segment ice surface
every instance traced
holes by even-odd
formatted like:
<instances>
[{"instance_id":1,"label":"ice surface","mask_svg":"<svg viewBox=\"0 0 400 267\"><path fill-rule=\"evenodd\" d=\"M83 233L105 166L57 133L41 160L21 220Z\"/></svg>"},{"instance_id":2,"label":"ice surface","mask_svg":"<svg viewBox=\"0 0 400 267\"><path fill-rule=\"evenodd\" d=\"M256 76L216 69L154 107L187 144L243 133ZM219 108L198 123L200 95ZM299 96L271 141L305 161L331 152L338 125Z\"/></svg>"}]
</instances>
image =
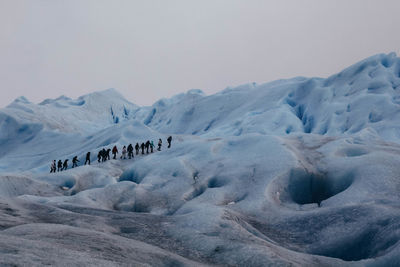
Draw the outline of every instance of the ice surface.
<instances>
[{"instance_id":1,"label":"ice surface","mask_svg":"<svg viewBox=\"0 0 400 267\"><path fill-rule=\"evenodd\" d=\"M22 96L0 111L0 143L2 150L0 161L0 264L35 265L83 265L104 266L139 265L174 266L223 265L266 266L270 265L321 266L396 266L400 265L400 93L400 59L394 54L380 54L364 60L326 79L300 77L258 85L254 83L226 89L209 97L200 90L191 90L168 99L162 99L149 107L139 107L127 101L114 88L73 99L64 96L34 104ZM97 163L97 154L100 149L139 143L152 139L156 145L159 137L163 139L162 150L125 160L120 159ZM71 158L76 155L80 161L77 168L49 174L51 160ZM91 166L82 166L89 150L92 162ZM166 138L173 135L172 148L166 148Z\"/></svg>"}]
</instances>

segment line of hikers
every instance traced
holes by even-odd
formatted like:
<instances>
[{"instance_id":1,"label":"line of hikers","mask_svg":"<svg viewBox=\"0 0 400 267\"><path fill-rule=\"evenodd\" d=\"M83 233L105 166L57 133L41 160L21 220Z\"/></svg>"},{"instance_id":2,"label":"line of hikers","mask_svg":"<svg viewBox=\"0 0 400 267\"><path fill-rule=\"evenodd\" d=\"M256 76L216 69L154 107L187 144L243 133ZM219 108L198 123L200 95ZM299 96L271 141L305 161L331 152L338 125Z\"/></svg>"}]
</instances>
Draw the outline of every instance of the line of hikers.
<instances>
[{"instance_id":1,"label":"line of hikers","mask_svg":"<svg viewBox=\"0 0 400 267\"><path fill-rule=\"evenodd\" d=\"M146 149L146 154L152 153L155 147L153 141L147 140L146 143L140 143L142 144L136 143L135 147L136 155L138 155L141 149L141 154L145 154ZM103 148L103 149L99 151L97 157L99 162L104 162L110 159L110 151L113 155L113 159L116 159L116 155L118 154L118 149L115 145L112 150ZM57 163L54 159L50 167L50 173L63 171L68 169L68 158L63 163L60 159ZM125 160L127 155L129 159L134 158L133 147L131 143L127 146L129 147L123 146L120 158ZM74 156L72 160L72 168L78 167L78 156ZM90 160L91 152L87 152L85 161L84 165L90 165ZM167 137L168 148L171 148L172 136ZM157 150L161 152L162 142L161 137L158 142L158 146Z\"/></svg>"}]
</instances>

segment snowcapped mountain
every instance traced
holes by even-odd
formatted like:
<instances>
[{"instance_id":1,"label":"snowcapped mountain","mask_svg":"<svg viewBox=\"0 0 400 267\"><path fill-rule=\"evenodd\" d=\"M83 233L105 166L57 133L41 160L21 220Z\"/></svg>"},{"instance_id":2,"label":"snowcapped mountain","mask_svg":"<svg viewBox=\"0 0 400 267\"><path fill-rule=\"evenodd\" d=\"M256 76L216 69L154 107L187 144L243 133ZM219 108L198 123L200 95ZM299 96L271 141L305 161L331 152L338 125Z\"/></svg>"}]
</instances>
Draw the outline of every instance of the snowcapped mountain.
<instances>
[{"instance_id":1,"label":"snowcapped mountain","mask_svg":"<svg viewBox=\"0 0 400 267\"><path fill-rule=\"evenodd\" d=\"M254 83L226 89L208 97L200 90L191 90L168 99L161 99L151 106L141 107L131 103L113 89L86 95L74 100L64 96L34 104L22 96L0 111L0 143L3 151L0 158L0 264L33 264L138 265L148 263L152 265L234 265L259 266L274 265L325 266L400 266L400 125L400 58L393 54L370 57L326 79L300 77L258 85ZM99 149L152 140L156 143L159 137L164 141L161 152L135 155L134 159L96 162ZM91 154L92 164L53 174L48 173L50 161L78 156L82 166L88 150ZM173 135L172 148L166 149L166 138Z\"/></svg>"},{"instance_id":2,"label":"snowcapped mountain","mask_svg":"<svg viewBox=\"0 0 400 267\"><path fill-rule=\"evenodd\" d=\"M128 101L114 89L111 89L82 96L75 100L62 96L56 99L47 99L37 105L30 102L24 97L18 98L6 108L2 110L2 115L11 117L20 123L29 121L33 124L38 124L45 129L53 130L57 130L61 132L76 132L89 133L93 131L104 129L107 126L128 119L130 111L138 109L138 107Z\"/></svg>"}]
</instances>

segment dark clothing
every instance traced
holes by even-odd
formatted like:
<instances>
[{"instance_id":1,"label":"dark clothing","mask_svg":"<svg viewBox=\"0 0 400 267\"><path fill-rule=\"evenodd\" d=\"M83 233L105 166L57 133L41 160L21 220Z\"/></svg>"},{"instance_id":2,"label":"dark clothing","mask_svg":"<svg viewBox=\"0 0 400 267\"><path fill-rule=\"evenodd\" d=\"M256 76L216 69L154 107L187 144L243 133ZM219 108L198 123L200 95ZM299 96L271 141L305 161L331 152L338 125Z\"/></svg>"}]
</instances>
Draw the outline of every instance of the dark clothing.
<instances>
[{"instance_id":1,"label":"dark clothing","mask_svg":"<svg viewBox=\"0 0 400 267\"><path fill-rule=\"evenodd\" d=\"M113 158L114 159L116 159L116 155L118 152L118 150L116 146L114 146L112 150Z\"/></svg>"},{"instance_id":2,"label":"dark clothing","mask_svg":"<svg viewBox=\"0 0 400 267\"><path fill-rule=\"evenodd\" d=\"M110 155L111 149L107 149L106 154L106 159L110 160Z\"/></svg>"},{"instance_id":3,"label":"dark clothing","mask_svg":"<svg viewBox=\"0 0 400 267\"><path fill-rule=\"evenodd\" d=\"M89 166L90 164L90 153L89 151L86 155L86 158L84 166L85 165L88 163Z\"/></svg>"},{"instance_id":4,"label":"dark clothing","mask_svg":"<svg viewBox=\"0 0 400 267\"><path fill-rule=\"evenodd\" d=\"M58 171L62 171L63 170L62 166L63 167L62 161L60 159L57 164L58 170Z\"/></svg>"},{"instance_id":5,"label":"dark clothing","mask_svg":"<svg viewBox=\"0 0 400 267\"><path fill-rule=\"evenodd\" d=\"M156 150L161 151L162 141L160 138L158 144L158 149Z\"/></svg>"},{"instance_id":6,"label":"dark clothing","mask_svg":"<svg viewBox=\"0 0 400 267\"><path fill-rule=\"evenodd\" d=\"M101 156L102 154L102 160L104 163L107 159L107 151L103 148L102 152Z\"/></svg>"},{"instance_id":7,"label":"dark clothing","mask_svg":"<svg viewBox=\"0 0 400 267\"><path fill-rule=\"evenodd\" d=\"M133 152L133 148L132 144L129 144L127 149L128 153L128 156L130 160L133 156L134 158Z\"/></svg>"},{"instance_id":8,"label":"dark clothing","mask_svg":"<svg viewBox=\"0 0 400 267\"><path fill-rule=\"evenodd\" d=\"M72 161L73 165L72 166L72 168L79 166L77 164L78 161L79 163L79 161L77 157L78 156L75 156Z\"/></svg>"},{"instance_id":9,"label":"dark clothing","mask_svg":"<svg viewBox=\"0 0 400 267\"><path fill-rule=\"evenodd\" d=\"M168 144L168 148L172 147L171 146L172 136L169 136L167 140Z\"/></svg>"},{"instance_id":10,"label":"dark clothing","mask_svg":"<svg viewBox=\"0 0 400 267\"><path fill-rule=\"evenodd\" d=\"M136 154L137 156L139 153L139 148L140 148L138 143L137 142L135 146Z\"/></svg>"},{"instance_id":11,"label":"dark clothing","mask_svg":"<svg viewBox=\"0 0 400 267\"><path fill-rule=\"evenodd\" d=\"M67 170L68 166L68 159L66 159L63 164L63 170Z\"/></svg>"},{"instance_id":12,"label":"dark clothing","mask_svg":"<svg viewBox=\"0 0 400 267\"><path fill-rule=\"evenodd\" d=\"M147 141L145 144L146 150L147 155L149 153L150 141Z\"/></svg>"},{"instance_id":13,"label":"dark clothing","mask_svg":"<svg viewBox=\"0 0 400 267\"><path fill-rule=\"evenodd\" d=\"M144 154L144 151L145 145L143 142L141 145L142 154Z\"/></svg>"},{"instance_id":14,"label":"dark clothing","mask_svg":"<svg viewBox=\"0 0 400 267\"><path fill-rule=\"evenodd\" d=\"M97 155L98 159L98 162L101 162L102 155L102 151L101 149L98 153L98 157Z\"/></svg>"}]
</instances>

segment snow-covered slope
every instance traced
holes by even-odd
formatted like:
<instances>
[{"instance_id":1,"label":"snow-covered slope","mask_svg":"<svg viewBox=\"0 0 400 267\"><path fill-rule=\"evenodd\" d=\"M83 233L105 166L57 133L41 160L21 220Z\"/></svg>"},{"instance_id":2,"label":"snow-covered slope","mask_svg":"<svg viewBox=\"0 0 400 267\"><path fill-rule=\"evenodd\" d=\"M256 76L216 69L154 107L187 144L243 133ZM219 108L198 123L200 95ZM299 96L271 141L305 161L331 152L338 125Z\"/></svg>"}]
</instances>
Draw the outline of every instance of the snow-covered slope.
<instances>
[{"instance_id":1,"label":"snow-covered slope","mask_svg":"<svg viewBox=\"0 0 400 267\"><path fill-rule=\"evenodd\" d=\"M23 170L37 167L46 162L51 158L71 156L76 153L81 156L88 151L134 136L154 136L153 131L139 122L130 121L129 125L123 122L130 120L133 113L137 111L138 107L126 100L114 89L98 92L83 96L75 100L63 96L54 100L48 99L39 104L32 103L23 97L18 98L6 108L0 110L0 141L3 151L0 156L8 160L4 165L0 159L0 170L12 169ZM97 156L93 153L93 159Z\"/></svg>"},{"instance_id":2,"label":"snow-covered slope","mask_svg":"<svg viewBox=\"0 0 400 267\"><path fill-rule=\"evenodd\" d=\"M229 88L215 95L205 96L197 90L182 94L170 99L163 99L154 104L145 118L141 118L144 123L157 130L169 133L205 135L211 136L240 135L248 133L254 133L284 135L295 132L311 133L334 136L353 134L367 128L371 129L378 135L386 139L396 141L400 139L398 122L400 118L399 108L400 102L400 60L394 53L387 55L382 54L374 56L358 63L341 72L326 79L301 77L288 80L283 80L260 85L252 84L245 85L235 88Z\"/></svg>"},{"instance_id":3,"label":"snow-covered slope","mask_svg":"<svg viewBox=\"0 0 400 267\"><path fill-rule=\"evenodd\" d=\"M0 264L41 265L45 264L122 265L225 265L266 266L270 265L321 266L400 266L400 113L400 59L394 54L381 54L364 60L327 79L302 77L259 85L250 84L228 89L214 95L206 96L199 90L192 90L169 99L160 100L150 107L139 107L130 103L114 90L95 93L73 100L65 97L34 104L21 97L0 112L0 144L4 151L0 158ZM112 160L97 164L96 157L99 149L152 140L156 143L159 137L164 141L162 152L139 155L130 160ZM79 156L81 166L87 151L92 152L92 164L53 174L48 173L50 161ZM173 137L172 149L165 148L166 138L171 133Z\"/></svg>"},{"instance_id":4,"label":"snow-covered slope","mask_svg":"<svg viewBox=\"0 0 400 267\"><path fill-rule=\"evenodd\" d=\"M72 132L89 133L128 119L131 113L139 108L125 99L114 89L111 89L82 96L74 100L64 96L54 99L47 99L39 104L30 103L25 97L19 97L6 108L1 110L1 115L2 127L12 128L21 132L26 128L30 127L29 123L33 125L38 125L42 128L62 132ZM14 125L19 122L21 125Z\"/></svg>"}]
</instances>

